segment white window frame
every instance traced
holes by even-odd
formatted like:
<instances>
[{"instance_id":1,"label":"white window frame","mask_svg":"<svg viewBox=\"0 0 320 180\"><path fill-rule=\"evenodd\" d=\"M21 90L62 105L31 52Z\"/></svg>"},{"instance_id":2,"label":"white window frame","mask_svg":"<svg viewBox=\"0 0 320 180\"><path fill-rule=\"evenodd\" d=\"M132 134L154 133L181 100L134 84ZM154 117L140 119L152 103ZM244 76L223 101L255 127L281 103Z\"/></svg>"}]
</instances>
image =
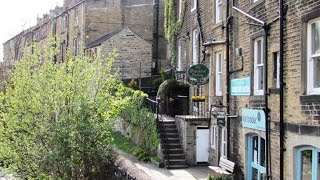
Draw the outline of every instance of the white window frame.
<instances>
[{"instance_id":1,"label":"white window frame","mask_svg":"<svg viewBox=\"0 0 320 180\"><path fill-rule=\"evenodd\" d=\"M192 0L192 5L191 12L195 10L197 7L197 0Z\"/></svg>"},{"instance_id":2,"label":"white window frame","mask_svg":"<svg viewBox=\"0 0 320 180\"><path fill-rule=\"evenodd\" d=\"M320 23L320 18L318 18L308 22L307 29L307 68L307 94L320 94L320 87L316 88L315 86L314 88L314 61L316 61L311 58L320 57L320 52L315 54L312 54L312 38L313 40L312 33L312 24L315 23Z\"/></svg>"},{"instance_id":3,"label":"white window frame","mask_svg":"<svg viewBox=\"0 0 320 180\"><path fill-rule=\"evenodd\" d=\"M222 96L222 76L223 60L223 53L221 52L217 52L216 55L216 77L215 81L216 79L215 90L215 95L218 96Z\"/></svg>"},{"instance_id":4,"label":"white window frame","mask_svg":"<svg viewBox=\"0 0 320 180\"><path fill-rule=\"evenodd\" d=\"M254 39L254 95L263 95L264 91L264 71L264 39L261 37ZM262 89L260 88L259 87L259 82L260 78L262 82L263 81ZM261 55L259 58L258 55L258 48L261 48ZM262 67L261 72L262 70L262 77L259 76L261 75L259 72L259 67ZM258 41L261 41L260 47L258 47ZM258 59L260 59L261 63L258 64Z\"/></svg>"},{"instance_id":5,"label":"white window frame","mask_svg":"<svg viewBox=\"0 0 320 180\"><path fill-rule=\"evenodd\" d=\"M211 141L210 145L211 143L211 148L214 149L216 149L216 138L217 126L211 126Z\"/></svg>"},{"instance_id":6,"label":"white window frame","mask_svg":"<svg viewBox=\"0 0 320 180\"><path fill-rule=\"evenodd\" d=\"M192 39L192 64L195 65L193 64L198 64L198 37L199 39L198 35L198 31L196 28L193 32Z\"/></svg>"},{"instance_id":7,"label":"white window frame","mask_svg":"<svg viewBox=\"0 0 320 180\"><path fill-rule=\"evenodd\" d=\"M216 24L221 22L222 20L222 0L215 0L215 6L216 4L215 9L215 20Z\"/></svg>"},{"instance_id":8,"label":"white window frame","mask_svg":"<svg viewBox=\"0 0 320 180\"><path fill-rule=\"evenodd\" d=\"M65 24L66 19L64 15L61 20L61 31L62 33L65 32L65 28L67 28L65 26L66 22Z\"/></svg>"},{"instance_id":9,"label":"white window frame","mask_svg":"<svg viewBox=\"0 0 320 180\"><path fill-rule=\"evenodd\" d=\"M221 127L221 142L220 153L220 157L224 157L227 158L227 153L226 155L227 147L227 130L224 126L222 129Z\"/></svg>"},{"instance_id":10,"label":"white window frame","mask_svg":"<svg viewBox=\"0 0 320 180\"><path fill-rule=\"evenodd\" d=\"M74 21L74 25L77 26L79 25L79 10L77 9L75 9L75 14L74 12L75 17Z\"/></svg>"},{"instance_id":11,"label":"white window frame","mask_svg":"<svg viewBox=\"0 0 320 180\"><path fill-rule=\"evenodd\" d=\"M181 66L181 60L182 62L181 55L182 55L181 52L181 43L179 39L178 44L178 50L177 57L178 55L177 60L177 70L181 70L182 69Z\"/></svg>"},{"instance_id":12,"label":"white window frame","mask_svg":"<svg viewBox=\"0 0 320 180\"><path fill-rule=\"evenodd\" d=\"M279 52L275 52L274 55L277 56L273 58L276 58L276 63L275 61L276 65L276 78L275 76L276 80L276 88L280 88L280 56Z\"/></svg>"}]
</instances>

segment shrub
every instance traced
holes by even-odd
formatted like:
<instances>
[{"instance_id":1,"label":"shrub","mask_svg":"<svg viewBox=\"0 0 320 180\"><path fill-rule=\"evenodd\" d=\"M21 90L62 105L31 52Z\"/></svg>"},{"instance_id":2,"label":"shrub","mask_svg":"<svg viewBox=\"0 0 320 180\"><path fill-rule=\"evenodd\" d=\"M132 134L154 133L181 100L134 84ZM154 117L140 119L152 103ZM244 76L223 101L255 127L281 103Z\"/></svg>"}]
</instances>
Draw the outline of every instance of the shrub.
<instances>
[{"instance_id":1,"label":"shrub","mask_svg":"<svg viewBox=\"0 0 320 180\"><path fill-rule=\"evenodd\" d=\"M77 57L67 58L65 62L57 63L51 62L58 51L51 44L47 49L43 50L34 45L34 54L25 53L24 57L15 64L11 82L7 85L4 93L0 93L0 161L10 170L17 173L24 179L104 179L112 162L113 154L111 146L112 140L111 132L114 124L114 120L125 106L127 99L120 93L125 88L115 75L111 74L112 61L116 56L114 52L108 59L88 59L84 57Z\"/></svg>"}]
</instances>

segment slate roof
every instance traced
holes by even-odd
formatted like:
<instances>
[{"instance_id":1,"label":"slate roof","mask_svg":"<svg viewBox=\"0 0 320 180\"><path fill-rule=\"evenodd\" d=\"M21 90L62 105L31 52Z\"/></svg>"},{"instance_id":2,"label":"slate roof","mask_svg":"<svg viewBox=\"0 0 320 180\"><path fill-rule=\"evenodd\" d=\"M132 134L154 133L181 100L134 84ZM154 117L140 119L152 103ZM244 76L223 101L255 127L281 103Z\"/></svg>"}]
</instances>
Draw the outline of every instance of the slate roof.
<instances>
[{"instance_id":1,"label":"slate roof","mask_svg":"<svg viewBox=\"0 0 320 180\"><path fill-rule=\"evenodd\" d=\"M97 39L94 40L90 42L86 45L86 48L90 48L95 47L100 45L104 42L109 39L123 30L124 29L122 29L112 32L110 32L102 36Z\"/></svg>"}]
</instances>

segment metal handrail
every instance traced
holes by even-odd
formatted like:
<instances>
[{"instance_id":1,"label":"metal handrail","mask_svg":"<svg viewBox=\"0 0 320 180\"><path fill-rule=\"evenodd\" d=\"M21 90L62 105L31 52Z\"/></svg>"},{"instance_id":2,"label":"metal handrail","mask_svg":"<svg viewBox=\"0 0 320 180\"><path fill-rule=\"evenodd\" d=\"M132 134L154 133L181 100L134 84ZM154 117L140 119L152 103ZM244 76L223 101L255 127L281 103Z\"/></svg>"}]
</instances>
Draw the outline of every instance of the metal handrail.
<instances>
[{"instance_id":1,"label":"metal handrail","mask_svg":"<svg viewBox=\"0 0 320 180\"><path fill-rule=\"evenodd\" d=\"M153 113L157 113L156 114L157 116L156 120L158 133L160 138L161 143L162 145L162 140L164 140L164 144L163 149L167 151L165 154L165 161L167 161L166 165L169 167L169 162L170 158L168 153L168 148L164 145L168 145L168 137L162 134L161 132L163 132L163 127L160 122L160 119L163 123L162 113L161 115L159 111L160 104L164 103L165 102L161 102L159 97L156 97L156 100L153 100L149 98L146 98L150 105L151 102L151 104L149 108L153 111ZM155 112L154 112L154 108L153 107L155 104ZM161 118L158 117L160 116Z\"/></svg>"}]
</instances>

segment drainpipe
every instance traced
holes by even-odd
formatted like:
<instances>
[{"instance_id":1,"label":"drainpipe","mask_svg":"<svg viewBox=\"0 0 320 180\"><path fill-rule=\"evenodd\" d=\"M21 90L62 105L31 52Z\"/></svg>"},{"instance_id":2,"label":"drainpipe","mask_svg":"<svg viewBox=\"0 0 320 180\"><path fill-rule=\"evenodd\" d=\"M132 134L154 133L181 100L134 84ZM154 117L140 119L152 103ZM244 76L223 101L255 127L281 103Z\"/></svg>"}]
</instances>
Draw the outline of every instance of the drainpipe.
<instances>
[{"instance_id":1,"label":"drainpipe","mask_svg":"<svg viewBox=\"0 0 320 180\"><path fill-rule=\"evenodd\" d=\"M156 3L156 28L155 37L156 35L155 39L156 43L155 41L155 49L156 53L155 51L156 56L155 67L154 73L157 74L158 74L158 65L159 53L159 49L158 51L159 47L159 0L157 0Z\"/></svg>"},{"instance_id":2,"label":"drainpipe","mask_svg":"<svg viewBox=\"0 0 320 180\"><path fill-rule=\"evenodd\" d=\"M227 0L226 9L226 15L227 19L226 26L226 102L227 126L227 157L230 158L230 133L230 116L229 118L230 112L230 73L229 71L230 67L230 62L229 58L230 48L229 35L230 31L229 27L231 20L230 22L231 17L229 13L229 5L230 1L228 0Z\"/></svg>"},{"instance_id":3,"label":"drainpipe","mask_svg":"<svg viewBox=\"0 0 320 180\"><path fill-rule=\"evenodd\" d=\"M284 112L283 114L284 108L284 102L283 104L284 98L284 77L283 79L284 52L283 48L284 40L283 36L284 32L284 4L283 0L280 0L279 3L279 10L280 30L279 34L280 44L279 56L280 65L279 69L280 73L279 77L280 89L280 97L279 101L280 101L279 105L280 115L279 119L280 119L280 166L280 180L283 180L284 178L284 172L283 174L284 168L284 153L285 149L284 142Z\"/></svg>"},{"instance_id":4,"label":"drainpipe","mask_svg":"<svg viewBox=\"0 0 320 180\"><path fill-rule=\"evenodd\" d=\"M270 138L270 134L269 129L270 131L269 124L269 117L268 98L269 94L268 87L268 26L265 22L263 26L264 34L264 83L264 96L265 106L264 110L266 119L265 124L266 128L265 132L266 140L266 178L267 180L270 178L269 171L269 150L270 142L269 144Z\"/></svg>"},{"instance_id":5,"label":"drainpipe","mask_svg":"<svg viewBox=\"0 0 320 180\"><path fill-rule=\"evenodd\" d=\"M266 126L265 130L266 140L266 178L267 180L270 179L269 168L269 159L270 153L269 155L269 150L270 142L269 144L270 138L270 134L269 129L270 131L269 124L269 117L268 98L269 95L268 90L268 40L267 42L268 37L268 33L269 25L265 22L253 16L238 8L234 6L232 8L237 11L249 18L259 23L260 24L255 24L249 23L252 25L254 25L262 27L264 32L264 82L264 96L265 106L264 110L266 119L265 127Z\"/></svg>"}]
</instances>

